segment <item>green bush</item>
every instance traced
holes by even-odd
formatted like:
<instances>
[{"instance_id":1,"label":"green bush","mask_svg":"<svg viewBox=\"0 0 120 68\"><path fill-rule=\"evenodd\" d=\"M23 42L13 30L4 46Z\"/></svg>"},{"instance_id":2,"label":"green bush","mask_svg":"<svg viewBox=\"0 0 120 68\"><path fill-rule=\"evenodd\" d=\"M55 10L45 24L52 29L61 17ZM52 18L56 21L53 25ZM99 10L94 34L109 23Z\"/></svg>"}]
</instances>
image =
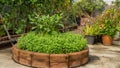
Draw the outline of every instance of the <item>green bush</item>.
<instances>
[{"instance_id":1,"label":"green bush","mask_svg":"<svg viewBox=\"0 0 120 68\"><path fill-rule=\"evenodd\" d=\"M18 39L18 48L25 50L31 51L34 52L44 53L55 54L64 54L74 52L78 52L86 48L86 41L83 36L75 34L67 33L60 34L50 35L47 34L45 35L42 34L40 35L33 33L29 33L25 36L23 36Z\"/></svg>"},{"instance_id":2,"label":"green bush","mask_svg":"<svg viewBox=\"0 0 120 68\"><path fill-rule=\"evenodd\" d=\"M46 33L44 34L48 33L51 34L51 33L59 31L58 28L59 27L64 27L62 23L60 21L61 17L62 19L62 14L56 14L51 16L49 15L43 15L41 16L37 14L36 13L34 18L34 14L32 18L31 15L29 18L32 25L34 25L32 29L36 32L39 33Z\"/></svg>"}]
</instances>

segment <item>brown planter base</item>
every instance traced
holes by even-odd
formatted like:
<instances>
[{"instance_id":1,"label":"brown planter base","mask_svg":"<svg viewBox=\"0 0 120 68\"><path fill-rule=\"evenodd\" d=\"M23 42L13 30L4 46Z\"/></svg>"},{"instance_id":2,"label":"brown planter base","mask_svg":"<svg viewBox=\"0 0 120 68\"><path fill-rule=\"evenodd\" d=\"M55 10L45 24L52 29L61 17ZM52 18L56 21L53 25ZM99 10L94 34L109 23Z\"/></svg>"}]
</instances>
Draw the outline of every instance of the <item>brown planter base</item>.
<instances>
[{"instance_id":1,"label":"brown planter base","mask_svg":"<svg viewBox=\"0 0 120 68\"><path fill-rule=\"evenodd\" d=\"M102 38L103 45L109 46L112 45L112 37L108 35L103 35Z\"/></svg>"},{"instance_id":2,"label":"brown planter base","mask_svg":"<svg viewBox=\"0 0 120 68\"><path fill-rule=\"evenodd\" d=\"M19 49L18 49L16 45L14 45L12 49L12 53L13 53L12 57L15 62L25 65L39 68L71 68L79 66L87 63L89 59L89 50L87 47L86 49L79 52L70 53L66 54L49 54L41 53L31 52Z\"/></svg>"}]
</instances>

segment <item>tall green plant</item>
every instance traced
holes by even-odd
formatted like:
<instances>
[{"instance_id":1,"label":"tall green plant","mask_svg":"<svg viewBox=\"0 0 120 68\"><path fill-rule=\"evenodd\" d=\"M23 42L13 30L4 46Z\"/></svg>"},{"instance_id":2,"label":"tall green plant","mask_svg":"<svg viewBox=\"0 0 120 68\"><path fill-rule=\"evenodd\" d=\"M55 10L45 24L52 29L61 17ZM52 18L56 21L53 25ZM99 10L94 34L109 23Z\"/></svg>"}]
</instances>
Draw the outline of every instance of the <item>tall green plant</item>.
<instances>
[{"instance_id":1,"label":"tall green plant","mask_svg":"<svg viewBox=\"0 0 120 68\"><path fill-rule=\"evenodd\" d=\"M34 15L36 16L31 17L30 15L29 17L31 24L34 25L32 29L36 31L38 33L51 33L55 31L58 31L58 27L63 27L63 25L60 21L61 17L62 19L62 14L56 14L51 16L49 15L43 15L41 16L37 14Z\"/></svg>"},{"instance_id":2,"label":"tall green plant","mask_svg":"<svg viewBox=\"0 0 120 68\"><path fill-rule=\"evenodd\" d=\"M103 12L97 19L97 23L98 21L99 25L102 25L101 31L102 29L101 33L103 34L106 34L112 36L113 37L118 29L117 28L119 23L120 17L120 10L118 8L114 7L109 9L108 9Z\"/></svg>"},{"instance_id":3,"label":"tall green plant","mask_svg":"<svg viewBox=\"0 0 120 68\"><path fill-rule=\"evenodd\" d=\"M114 25L112 20L106 20L104 24L104 26L101 30L101 34L104 35L110 35L112 38L116 33L116 29L117 25Z\"/></svg>"}]
</instances>

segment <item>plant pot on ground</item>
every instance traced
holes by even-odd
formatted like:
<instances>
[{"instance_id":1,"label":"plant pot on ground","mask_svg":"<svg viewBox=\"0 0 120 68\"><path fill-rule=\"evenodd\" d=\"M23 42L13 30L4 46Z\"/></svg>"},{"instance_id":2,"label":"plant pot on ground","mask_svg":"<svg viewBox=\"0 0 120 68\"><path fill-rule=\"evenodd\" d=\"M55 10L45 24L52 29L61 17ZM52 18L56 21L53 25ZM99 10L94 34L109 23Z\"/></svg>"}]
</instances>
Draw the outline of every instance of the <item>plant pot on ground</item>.
<instances>
[{"instance_id":1,"label":"plant pot on ground","mask_svg":"<svg viewBox=\"0 0 120 68\"><path fill-rule=\"evenodd\" d=\"M88 62L89 52L89 51L86 44L88 42L83 38L85 37L76 34L66 33L55 34L53 35L45 34L41 35L43 34L28 33L26 36L22 36L22 37L18 39L18 43L17 46L13 46L13 59L19 63L24 64L29 66L45 68L72 68L78 66L79 66ZM16 51L14 50L18 50L18 52ZM75 42L70 42L73 41ZM45 54L42 54L43 53Z\"/></svg>"},{"instance_id":2,"label":"plant pot on ground","mask_svg":"<svg viewBox=\"0 0 120 68\"><path fill-rule=\"evenodd\" d=\"M102 38L103 45L112 45L112 37L108 35L103 35Z\"/></svg>"},{"instance_id":3,"label":"plant pot on ground","mask_svg":"<svg viewBox=\"0 0 120 68\"><path fill-rule=\"evenodd\" d=\"M95 42L95 38L99 33L99 28L96 24L92 25L88 25L90 24L86 25L84 29L85 37L87 39L87 43L90 44L94 44Z\"/></svg>"},{"instance_id":4,"label":"plant pot on ground","mask_svg":"<svg viewBox=\"0 0 120 68\"><path fill-rule=\"evenodd\" d=\"M102 38L103 45L112 45L112 40L114 36L115 35L117 30L116 29L117 26L114 22L114 25L112 20L106 20L104 23L103 25L102 23L103 27L101 30Z\"/></svg>"},{"instance_id":5,"label":"plant pot on ground","mask_svg":"<svg viewBox=\"0 0 120 68\"><path fill-rule=\"evenodd\" d=\"M95 40L95 36L89 35L85 35L86 40L87 38L87 43L90 44L94 44Z\"/></svg>"},{"instance_id":6,"label":"plant pot on ground","mask_svg":"<svg viewBox=\"0 0 120 68\"><path fill-rule=\"evenodd\" d=\"M103 40L103 45L106 45L106 44L104 44L106 42L104 40L106 36L106 35L109 35L107 36L107 39L109 39L110 43L109 45L112 45L112 41L111 41L111 38L113 38L117 31L119 31L119 29L116 28L118 27L119 24L119 20L120 20L120 11L119 8L116 7L110 8L106 10L98 17L98 21L100 24L101 25L101 30L100 33L103 35L102 41ZM110 37L112 37L110 38ZM108 44L107 45L108 45Z\"/></svg>"},{"instance_id":7,"label":"plant pot on ground","mask_svg":"<svg viewBox=\"0 0 120 68\"><path fill-rule=\"evenodd\" d=\"M102 35L102 41L103 45L108 45L108 46L112 45L113 41L113 36L109 35L105 34L107 35Z\"/></svg>"}]
</instances>

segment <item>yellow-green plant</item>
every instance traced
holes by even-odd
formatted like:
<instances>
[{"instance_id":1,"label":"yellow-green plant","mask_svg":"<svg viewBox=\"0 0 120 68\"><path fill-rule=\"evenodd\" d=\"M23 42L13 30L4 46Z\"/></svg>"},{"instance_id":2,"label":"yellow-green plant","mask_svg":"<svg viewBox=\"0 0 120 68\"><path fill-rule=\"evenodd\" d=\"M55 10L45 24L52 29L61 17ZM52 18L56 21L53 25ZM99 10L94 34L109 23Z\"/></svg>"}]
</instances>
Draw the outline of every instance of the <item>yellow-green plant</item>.
<instances>
[{"instance_id":1,"label":"yellow-green plant","mask_svg":"<svg viewBox=\"0 0 120 68\"><path fill-rule=\"evenodd\" d=\"M89 24L85 26L84 31L85 35L93 35L91 36L95 35L98 35L100 31L99 25L98 24L90 25Z\"/></svg>"}]
</instances>

